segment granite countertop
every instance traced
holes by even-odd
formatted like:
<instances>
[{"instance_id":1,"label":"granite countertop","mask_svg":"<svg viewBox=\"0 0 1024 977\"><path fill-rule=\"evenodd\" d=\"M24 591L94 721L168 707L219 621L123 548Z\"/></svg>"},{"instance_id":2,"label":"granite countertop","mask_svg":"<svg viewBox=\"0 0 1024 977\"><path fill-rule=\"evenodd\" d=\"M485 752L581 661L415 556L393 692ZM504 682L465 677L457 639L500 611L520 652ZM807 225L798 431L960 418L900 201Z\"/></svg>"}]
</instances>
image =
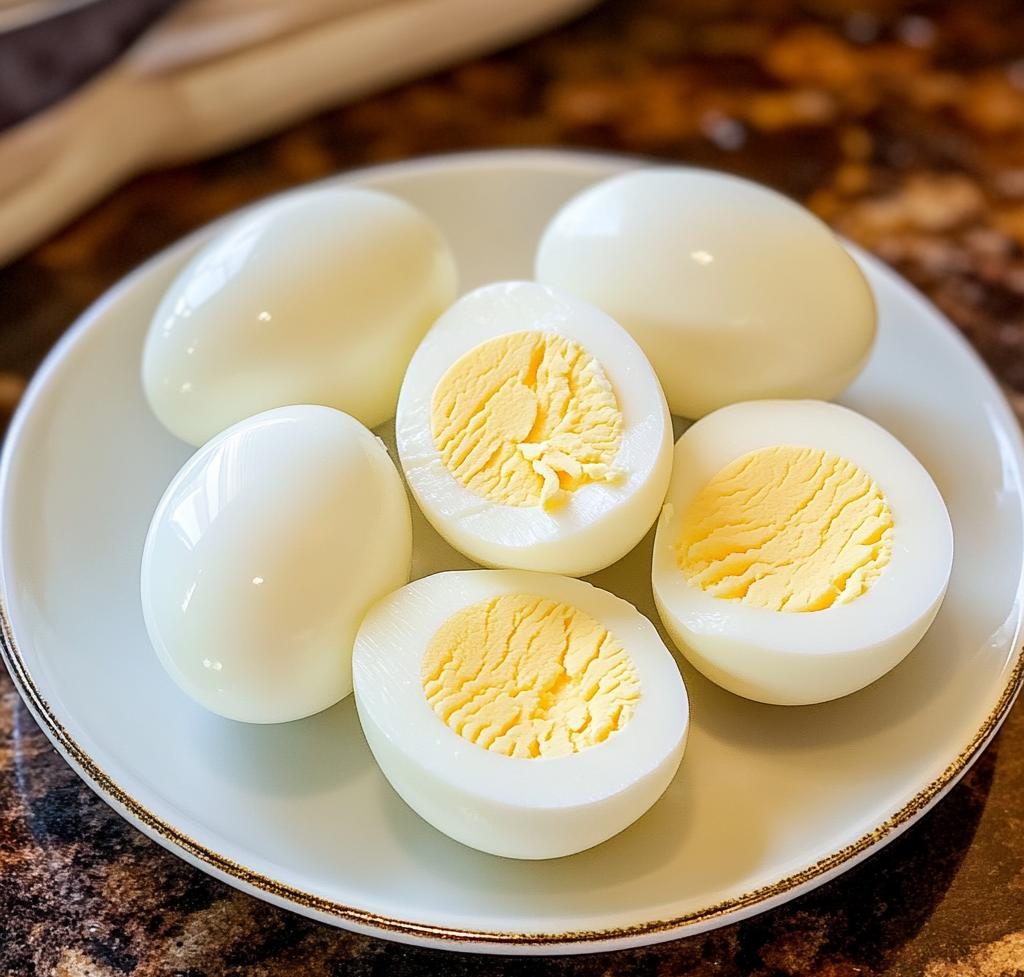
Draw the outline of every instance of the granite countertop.
<instances>
[{"instance_id":1,"label":"granite countertop","mask_svg":"<svg viewBox=\"0 0 1024 977\"><path fill-rule=\"evenodd\" d=\"M0 410L9 415L32 369L77 313L140 260L196 226L261 195L348 167L433 152L493 146L569 146L621 150L704 164L756 177L804 201L834 226L890 263L930 296L965 333L1003 383L1019 414L1024 416L1024 6L1012 0L937 3L830 0L613 0L593 13L540 39L318 117L245 150L137 179L0 275ZM0 680L0 973L74 975L318 975L339 974L789 975L960 974L978 977L1024 973L1024 706L1014 709L999 736L957 788L904 836L848 874L785 907L709 934L644 950L553 960L484 958L413 949L328 928L247 897L187 866L124 823L83 785L50 747L4 676Z\"/></svg>"}]
</instances>

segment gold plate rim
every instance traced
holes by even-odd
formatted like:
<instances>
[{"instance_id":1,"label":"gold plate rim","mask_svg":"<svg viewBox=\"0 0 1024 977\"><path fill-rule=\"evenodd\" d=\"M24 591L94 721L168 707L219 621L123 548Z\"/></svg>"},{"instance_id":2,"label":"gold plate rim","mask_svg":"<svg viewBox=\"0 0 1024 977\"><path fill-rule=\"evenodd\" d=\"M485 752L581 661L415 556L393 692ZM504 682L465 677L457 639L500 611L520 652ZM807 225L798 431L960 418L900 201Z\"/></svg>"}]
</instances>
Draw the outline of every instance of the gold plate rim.
<instances>
[{"instance_id":1,"label":"gold plate rim","mask_svg":"<svg viewBox=\"0 0 1024 977\"><path fill-rule=\"evenodd\" d=\"M15 639L5 600L0 599L0 652L20 694L48 738L104 799L125 810L138 825L160 836L167 844L210 866L220 874L273 897L332 918L392 935L417 939L492 946L509 945L549 947L606 942L663 935L709 923L759 905L810 884L883 843L922 814L963 775L990 740L1009 711L1024 681L1024 656L1018 646L1015 661L997 704L967 745L937 778L874 830L795 874L719 903L680 916L621 927L552 933L492 931L445 927L382 915L330 900L258 873L201 844L153 813L102 770L61 724L31 677Z\"/></svg>"}]
</instances>

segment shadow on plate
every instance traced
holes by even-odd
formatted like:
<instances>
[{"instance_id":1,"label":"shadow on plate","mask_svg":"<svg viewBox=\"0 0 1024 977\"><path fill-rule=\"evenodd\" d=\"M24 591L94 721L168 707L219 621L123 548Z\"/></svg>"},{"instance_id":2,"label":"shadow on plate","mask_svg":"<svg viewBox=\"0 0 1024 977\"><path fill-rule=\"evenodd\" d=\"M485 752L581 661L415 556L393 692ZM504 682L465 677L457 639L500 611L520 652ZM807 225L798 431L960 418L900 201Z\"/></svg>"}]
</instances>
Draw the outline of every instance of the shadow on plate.
<instances>
[{"instance_id":1,"label":"shadow on plate","mask_svg":"<svg viewBox=\"0 0 1024 977\"><path fill-rule=\"evenodd\" d=\"M354 701L351 697L315 716L289 723L262 725L233 722L196 709L197 721L193 726L195 756L202 756L217 778L237 784L258 795L279 797L323 793L364 774L373 764L358 722Z\"/></svg>"},{"instance_id":2,"label":"shadow on plate","mask_svg":"<svg viewBox=\"0 0 1024 977\"><path fill-rule=\"evenodd\" d=\"M531 861L507 859L478 852L449 839L418 817L381 778L381 790L389 794L378 803L390 820L389 835L401 843L409 860L419 862L434 878L456 878L460 887L471 887L490 903L508 901L510 907L523 905L523 894L533 895L537 911L565 912L567 898L586 898L600 892L602 909L625 912L635 905L638 886L672 862L678 849L687 843L695 815L696 798L684 765L661 799L633 825L601 845L565 858ZM726 808L723 817L733 817L735 824L722 826L736 841L716 859L713 878L708 881L714 888L728 889L757 865L763 850L763 833L747 810Z\"/></svg>"},{"instance_id":3,"label":"shadow on plate","mask_svg":"<svg viewBox=\"0 0 1024 977\"><path fill-rule=\"evenodd\" d=\"M782 907L708 933L645 948L572 958L500 958L463 955L458 958L458 973L503 977L523 974L532 977L563 977L567 972L579 977L626 973L688 974L723 973L786 973L791 975L877 973L905 955L906 948L944 899L978 828L992 784L998 749L998 738L955 790L924 819L882 851L834 881ZM454 957L443 951L389 945L381 950L380 965L387 970L386 959L401 961L401 973L409 977L450 971ZM650 833L661 815L656 807L639 825ZM629 830L609 845L630 843Z\"/></svg>"}]
</instances>

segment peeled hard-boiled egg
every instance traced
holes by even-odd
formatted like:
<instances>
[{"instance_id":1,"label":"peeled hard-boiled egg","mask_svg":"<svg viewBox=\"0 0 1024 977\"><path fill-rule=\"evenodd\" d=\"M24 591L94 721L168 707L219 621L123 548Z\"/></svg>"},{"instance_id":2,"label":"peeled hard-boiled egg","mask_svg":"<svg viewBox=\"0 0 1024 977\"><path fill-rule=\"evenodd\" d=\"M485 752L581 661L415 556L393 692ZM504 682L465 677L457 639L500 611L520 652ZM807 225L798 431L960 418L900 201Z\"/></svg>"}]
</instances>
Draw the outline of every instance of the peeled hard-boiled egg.
<instances>
[{"instance_id":1,"label":"peeled hard-boiled egg","mask_svg":"<svg viewBox=\"0 0 1024 977\"><path fill-rule=\"evenodd\" d=\"M231 719L259 723L283 722L311 715L333 704L352 691L351 658L355 632L368 605L408 580L411 560L411 523L408 501L398 473L379 440L350 416L322 406L296 406L267 411L229 428L194 454L170 483L153 516L142 559L141 597L147 631L161 663L182 689L206 708Z\"/></svg>"},{"instance_id":2,"label":"peeled hard-boiled egg","mask_svg":"<svg viewBox=\"0 0 1024 977\"><path fill-rule=\"evenodd\" d=\"M780 194L741 178L695 169L668 167L635 170L595 185L569 201L546 227L536 258L536 279L596 305L629 330L648 356L661 381L672 413L694 419L727 404L756 398L830 398L839 394L862 369L875 339L876 315L871 289L858 266L829 228L811 213Z\"/></svg>"},{"instance_id":3,"label":"peeled hard-boiled egg","mask_svg":"<svg viewBox=\"0 0 1024 977\"><path fill-rule=\"evenodd\" d=\"M502 856L527 859L560 857L597 845L627 827L650 808L667 787L680 763L688 727L688 700L678 667L651 623L628 602L576 579L521 571L478 570L440 573L411 583L373 605L357 632L353 662L356 702L364 733L382 772L409 806L437 829L468 846Z\"/></svg>"},{"instance_id":4,"label":"peeled hard-boiled egg","mask_svg":"<svg viewBox=\"0 0 1024 977\"><path fill-rule=\"evenodd\" d=\"M950 577L954 540L947 509L930 475L897 439L869 419L837 405L813 401L763 401L739 404L714 412L693 425L676 444L673 478L656 536L653 561L653 594L666 629L692 664L714 682L739 695L774 704L804 704L829 700L856 691L889 671L917 645L939 610Z\"/></svg>"},{"instance_id":5,"label":"peeled hard-boiled egg","mask_svg":"<svg viewBox=\"0 0 1024 977\"><path fill-rule=\"evenodd\" d=\"M659 382L639 347L620 326L595 308L532 282L490 284L463 297L438 320L414 355L401 390L396 419L396 439L401 462L413 494L429 521L452 545L479 563L580 576L611 564L632 548L655 522L670 478L672 424Z\"/></svg>"},{"instance_id":6,"label":"peeled hard-boiled egg","mask_svg":"<svg viewBox=\"0 0 1024 977\"><path fill-rule=\"evenodd\" d=\"M349 187L323 187L292 193L250 210L214 237L189 263L170 286L151 323L144 348L142 383L155 416L175 435L196 446L241 419L274 407L307 403L337 407L372 428L393 416L402 377L413 351L432 322L456 296L456 275L453 257L440 232L424 214L403 200L379 192Z\"/></svg>"}]
</instances>

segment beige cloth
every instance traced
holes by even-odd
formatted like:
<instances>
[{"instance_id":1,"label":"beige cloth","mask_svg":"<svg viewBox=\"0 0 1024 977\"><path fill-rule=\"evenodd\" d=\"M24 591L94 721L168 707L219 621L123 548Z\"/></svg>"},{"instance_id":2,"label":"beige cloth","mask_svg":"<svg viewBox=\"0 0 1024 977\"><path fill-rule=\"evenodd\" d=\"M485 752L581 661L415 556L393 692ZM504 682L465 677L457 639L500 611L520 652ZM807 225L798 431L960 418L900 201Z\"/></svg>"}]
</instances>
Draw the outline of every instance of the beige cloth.
<instances>
[{"instance_id":1,"label":"beige cloth","mask_svg":"<svg viewBox=\"0 0 1024 977\"><path fill-rule=\"evenodd\" d=\"M333 104L529 36L592 5L596 0L302 0L189 0L145 35L118 64L62 103L0 135L0 263L15 257L123 180L145 168L207 155L252 139Z\"/></svg>"}]
</instances>

